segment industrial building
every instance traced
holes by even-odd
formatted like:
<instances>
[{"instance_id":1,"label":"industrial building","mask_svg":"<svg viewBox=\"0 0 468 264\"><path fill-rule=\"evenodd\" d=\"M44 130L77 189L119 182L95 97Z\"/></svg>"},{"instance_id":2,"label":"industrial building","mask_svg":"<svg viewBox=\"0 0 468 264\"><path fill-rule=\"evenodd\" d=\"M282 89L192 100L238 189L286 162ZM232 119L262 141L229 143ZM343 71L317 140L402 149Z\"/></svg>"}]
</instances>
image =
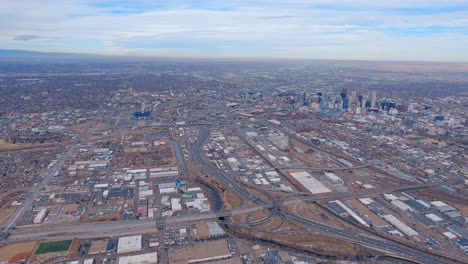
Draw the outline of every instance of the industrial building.
<instances>
[{"instance_id":1,"label":"industrial building","mask_svg":"<svg viewBox=\"0 0 468 264\"><path fill-rule=\"evenodd\" d=\"M391 224L397 228L402 232L408 236L416 236L419 234L415 230L411 228L399 220L394 216L392 215L383 215L382 217Z\"/></svg>"},{"instance_id":2,"label":"industrial building","mask_svg":"<svg viewBox=\"0 0 468 264\"><path fill-rule=\"evenodd\" d=\"M201 263L201 262L231 258L232 254L228 246L227 240L223 239L224 240L218 240L195 244L193 247L188 248L174 249L169 252L169 263L176 264Z\"/></svg>"},{"instance_id":3,"label":"industrial building","mask_svg":"<svg viewBox=\"0 0 468 264\"><path fill-rule=\"evenodd\" d=\"M126 256L120 257L118 260L118 264L151 264L158 263L158 257L157 252L152 252L154 253L139 254L141 255Z\"/></svg>"},{"instance_id":4,"label":"industrial building","mask_svg":"<svg viewBox=\"0 0 468 264\"><path fill-rule=\"evenodd\" d=\"M225 234L224 230L220 227L218 223L213 221L213 222L200 223L196 224L193 230L193 236L195 240L199 240L216 237L222 236L226 235Z\"/></svg>"},{"instance_id":5,"label":"industrial building","mask_svg":"<svg viewBox=\"0 0 468 264\"><path fill-rule=\"evenodd\" d=\"M35 225L36 224L41 224L44 220L47 215L48 211L48 209L46 208L42 208L36 216L33 221Z\"/></svg>"},{"instance_id":6,"label":"industrial building","mask_svg":"<svg viewBox=\"0 0 468 264\"><path fill-rule=\"evenodd\" d=\"M289 172L289 174L310 192L314 194L328 193L332 191L329 189L319 181L307 172L303 170L299 170L297 171L293 171Z\"/></svg>"},{"instance_id":7,"label":"industrial building","mask_svg":"<svg viewBox=\"0 0 468 264\"><path fill-rule=\"evenodd\" d=\"M334 184L342 184L344 183L342 179L333 173L327 172L325 172L324 175L327 180Z\"/></svg>"},{"instance_id":8,"label":"industrial building","mask_svg":"<svg viewBox=\"0 0 468 264\"><path fill-rule=\"evenodd\" d=\"M347 206L342 202L338 200L335 200L328 203L327 206L328 207L333 211L342 217L350 216L354 219L359 223L367 227L371 226L363 219Z\"/></svg>"},{"instance_id":9,"label":"industrial building","mask_svg":"<svg viewBox=\"0 0 468 264\"><path fill-rule=\"evenodd\" d=\"M119 254L132 252L139 251L142 249L142 236L140 235L134 235L136 236L121 237L118 242L117 253L119 253Z\"/></svg>"}]
</instances>

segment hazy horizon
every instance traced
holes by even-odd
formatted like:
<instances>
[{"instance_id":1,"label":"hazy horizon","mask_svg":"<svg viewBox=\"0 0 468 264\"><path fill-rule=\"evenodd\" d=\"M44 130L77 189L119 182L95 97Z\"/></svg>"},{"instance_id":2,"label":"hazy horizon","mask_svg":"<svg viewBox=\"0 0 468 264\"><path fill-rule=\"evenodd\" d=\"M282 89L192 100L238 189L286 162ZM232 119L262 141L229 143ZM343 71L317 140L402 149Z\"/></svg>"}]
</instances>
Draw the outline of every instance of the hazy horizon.
<instances>
[{"instance_id":1,"label":"hazy horizon","mask_svg":"<svg viewBox=\"0 0 468 264\"><path fill-rule=\"evenodd\" d=\"M32 51L144 57L227 59L290 59L445 62L468 62L468 2L458 0L442 1L399 1L387 2L363 0L355 1L256 0L228 1L170 1L170 3L141 0L129 3L125 1L83 0L63 3L58 0L39 1L0 2L1 25L0 49L28 50Z\"/></svg>"}]
</instances>

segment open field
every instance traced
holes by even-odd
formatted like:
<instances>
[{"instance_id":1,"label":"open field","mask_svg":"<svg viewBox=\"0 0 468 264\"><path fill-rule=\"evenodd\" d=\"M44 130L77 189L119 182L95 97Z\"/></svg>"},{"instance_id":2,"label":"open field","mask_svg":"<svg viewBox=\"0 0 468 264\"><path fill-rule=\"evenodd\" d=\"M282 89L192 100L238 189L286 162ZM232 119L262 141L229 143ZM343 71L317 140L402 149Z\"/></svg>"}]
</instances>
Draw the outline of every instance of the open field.
<instances>
[{"instance_id":1,"label":"open field","mask_svg":"<svg viewBox=\"0 0 468 264\"><path fill-rule=\"evenodd\" d=\"M324 256L351 256L357 254L359 249L360 254L381 255L375 251L362 246L358 248L354 244L318 234L298 234L293 236L289 235L264 233L259 231L243 229L235 227L233 230L250 237L261 238L274 243L279 243L288 246L305 250L314 254L318 254ZM304 231L301 227L297 231Z\"/></svg>"},{"instance_id":2,"label":"open field","mask_svg":"<svg viewBox=\"0 0 468 264\"><path fill-rule=\"evenodd\" d=\"M12 244L8 244L4 246L0 247L0 262L5 262L14 263L28 258L31 254L37 243L36 241L30 241L28 242L24 242Z\"/></svg>"},{"instance_id":3,"label":"open field","mask_svg":"<svg viewBox=\"0 0 468 264\"><path fill-rule=\"evenodd\" d=\"M0 225L4 225L3 224L8 218L15 210L16 209L4 208L0 208Z\"/></svg>"}]
</instances>

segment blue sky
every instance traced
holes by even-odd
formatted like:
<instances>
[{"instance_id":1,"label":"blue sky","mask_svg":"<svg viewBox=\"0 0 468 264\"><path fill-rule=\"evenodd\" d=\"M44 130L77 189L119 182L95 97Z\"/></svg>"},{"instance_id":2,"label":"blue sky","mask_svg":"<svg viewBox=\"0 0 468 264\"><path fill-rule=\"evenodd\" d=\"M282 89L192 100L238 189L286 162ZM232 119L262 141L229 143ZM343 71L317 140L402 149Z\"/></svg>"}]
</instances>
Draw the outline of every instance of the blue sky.
<instances>
[{"instance_id":1,"label":"blue sky","mask_svg":"<svg viewBox=\"0 0 468 264\"><path fill-rule=\"evenodd\" d=\"M285 58L386 60L439 61L468 61L468 0L395 0L391 1L369 0L314 1L302 0L197 0L188 1L178 0L115 0L21 0L17 1L1 0L0 5L0 48L61 52L88 53L156 57Z\"/></svg>"}]
</instances>

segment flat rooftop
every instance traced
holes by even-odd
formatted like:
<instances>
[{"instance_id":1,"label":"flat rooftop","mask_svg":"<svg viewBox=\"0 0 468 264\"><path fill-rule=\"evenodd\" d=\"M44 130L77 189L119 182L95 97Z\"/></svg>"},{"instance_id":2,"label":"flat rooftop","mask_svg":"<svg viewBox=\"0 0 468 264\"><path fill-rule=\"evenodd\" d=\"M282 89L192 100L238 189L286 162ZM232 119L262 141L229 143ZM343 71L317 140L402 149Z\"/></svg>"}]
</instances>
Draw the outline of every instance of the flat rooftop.
<instances>
[{"instance_id":1,"label":"flat rooftop","mask_svg":"<svg viewBox=\"0 0 468 264\"><path fill-rule=\"evenodd\" d=\"M224 240L218 240L201 243L198 243L193 246L189 248L176 249L169 251L169 263L176 264L180 264L197 263L205 261L226 259L232 256L228 246L227 240L223 239Z\"/></svg>"}]
</instances>

